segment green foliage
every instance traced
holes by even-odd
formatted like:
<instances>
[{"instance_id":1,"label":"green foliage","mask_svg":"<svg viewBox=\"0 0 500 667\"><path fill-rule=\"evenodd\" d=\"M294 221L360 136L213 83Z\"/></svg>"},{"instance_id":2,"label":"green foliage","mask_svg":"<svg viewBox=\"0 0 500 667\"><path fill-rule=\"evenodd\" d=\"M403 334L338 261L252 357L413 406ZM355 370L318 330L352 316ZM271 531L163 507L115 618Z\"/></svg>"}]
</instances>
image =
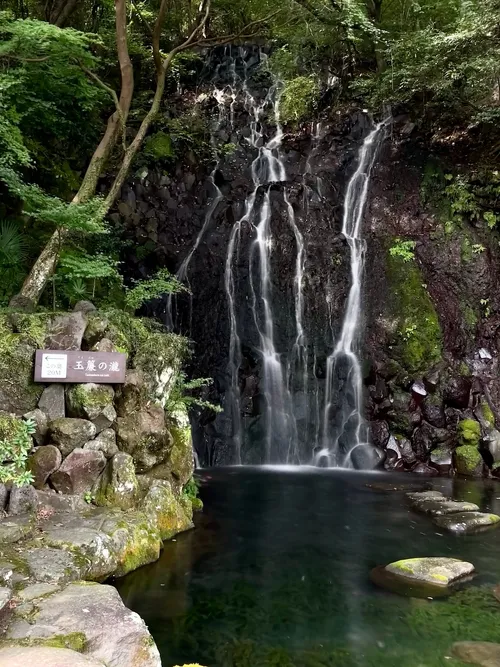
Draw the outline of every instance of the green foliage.
<instances>
[{"instance_id":1,"label":"green foliage","mask_svg":"<svg viewBox=\"0 0 500 667\"><path fill-rule=\"evenodd\" d=\"M23 486L33 482L33 477L26 467L27 459L33 444L31 436L35 431L35 423L31 420L24 421L9 415L4 414L0 416L0 483L11 482L18 486Z\"/></svg>"},{"instance_id":2,"label":"green foliage","mask_svg":"<svg viewBox=\"0 0 500 667\"><path fill-rule=\"evenodd\" d=\"M389 254L393 257L400 257L404 262L408 262L414 259L414 249L416 245L416 241L405 241L399 238L396 238L393 245L389 248Z\"/></svg>"},{"instance_id":3,"label":"green foliage","mask_svg":"<svg viewBox=\"0 0 500 667\"><path fill-rule=\"evenodd\" d=\"M25 274L25 264L28 258L28 244L25 235L20 231L19 226L13 221L4 221L0 223L0 305L6 306L10 298L20 286Z\"/></svg>"},{"instance_id":4,"label":"green foliage","mask_svg":"<svg viewBox=\"0 0 500 667\"><path fill-rule=\"evenodd\" d=\"M170 294L177 293L186 289L175 277L171 275L167 269L160 269L154 277L148 280L138 281L135 286L126 290L125 299L126 307L132 311L136 310L150 300L160 298L166 294Z\"/></svg>"},{"instance_id":5,"label":"green foliage","mask_svg":"<svg viewBox=\"0 0 500 667\"><path fill-rule=\"evenodd\" d=\"M189 409L195 407L206 409L216 413L223 412L221 407L196 396L193 396L191 392L208 387L212 384L213 380L210 378L199 378L188 380L185 373L181 372L176 377L175 382L170 393L165 409L169 412L175 412L179 407Z\"/></svg>"},{"instance_id":6,"label":"green foliage","mask_svg":"<svg viewBox=\"0 0 500 667\"><path fill-rule=\"evenodd\" d=\"M280 97L279 110L281 120L285 123L297 123L307 118L313 111L319 95L319 87L317 82L313 77L300 76L286 82Z\"/></svg>"},{"instance_id":7,"label":"green foliage","mask_svg":"<svg viewBox=\"0 0 500 667\"><path fill-rule=\"evenodd\" d=\"M185 485L182 490L182 494L186 500L188 500L193 508L193 510L201 510L203 507L203 503L199 497L199 482L195 477L191 477L191 478Z\"/></svg>"},{"instance_id":8,"label":"green foliage","mask_svg":"<svg viewBox=\"0 0 500 667\"><path fill-rule=\"evenodd\" d=\"M457 222L465 221L472 222L483 221L489 229L493 229L496 225L499 215L494 212L499 210L500 204L500 172L493 170L485 170L477 172L472 172L466 175L462 174L454 175L447 173L445 177L447 184L443 192L449 203L449 208L452 221Z\"/></svg>"}]
</instances>

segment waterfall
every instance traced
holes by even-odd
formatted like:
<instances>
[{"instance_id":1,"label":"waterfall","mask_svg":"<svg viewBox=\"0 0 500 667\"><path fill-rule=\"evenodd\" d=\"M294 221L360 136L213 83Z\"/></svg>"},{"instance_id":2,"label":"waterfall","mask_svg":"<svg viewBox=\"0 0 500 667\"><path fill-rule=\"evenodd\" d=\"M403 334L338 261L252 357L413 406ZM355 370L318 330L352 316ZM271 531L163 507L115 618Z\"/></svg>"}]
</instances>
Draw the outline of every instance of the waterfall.
<instances>
[{"instance_id":1,"label":"waterfall","mask_svg":"<svg viewBox=\"0 0 500 667\"><path fill-rule=\"evenodd\" d=\"M343 272L331 268L343 265L340 253L332 257L338 245L331 214L330 194L336 195L336 184L326 167L325 150L329 134L328 121L312 123L307 134L297 132L294 141L310 140L307 152L283 146L284 135L279 114L281 83L271 77L271 84L263 89L262 75L252 78L266 57L262 50L230 47L213 55L217 66L211 68L211 94L218 104L213 126L212 143L216 160L208 181L213 192L200 221L201 227L175 275L183 283L189 285L189 270L194 258L206 254L201 264L223 284L227 313L214 325L224 357L214 371L218 393L223 396L223 413L207 424L211 434L207 441L221 447L225 463L312 464L339 467L371 467L368 433L363 417L362 373L359 352L361 321L361 291L365 244L360 230L368 194L370 175L384 132L384 123L378 124L366 138L359 151L357 167L348 184L344 200L342 233L349 249L351 282L339 334L339 293L344 281ZM230 154L217 150L221 139L238 147ZM202 284L203 298L219 311L212 294L208 295ZM315 226L319 221L324 238L324 248ZM192 271L192 279L203 280L205 273ZM189 320L191 324L192 301L190 296ZM187 299L181 300L178 308L184 308ZM207 253L212 238L217 240Z\"/></svg>"},{"instance_id":2,"label":"waterfall","mask_svg":"<svg viewBox=\"0 0 500 667\"><path fill-rule=\"evenodd\" d=\"M368 193L371 172L379 146L383 138L386 122L381 122L369 133L360 149L357 168L349 181L344 202L342 233L348 244L350 252L351 283L340 335L332 353L327 360L327 370L322 449L317 456L320 459L326 457L330 466L337 467L361 467L355 457L363 457L362 450L364 445L368 445L368 432L363 417L363 382L361 364L359 356L359 335L361 323L361 289L366 245L361 233L361 226Z\"/></svg>"}]
</instances>

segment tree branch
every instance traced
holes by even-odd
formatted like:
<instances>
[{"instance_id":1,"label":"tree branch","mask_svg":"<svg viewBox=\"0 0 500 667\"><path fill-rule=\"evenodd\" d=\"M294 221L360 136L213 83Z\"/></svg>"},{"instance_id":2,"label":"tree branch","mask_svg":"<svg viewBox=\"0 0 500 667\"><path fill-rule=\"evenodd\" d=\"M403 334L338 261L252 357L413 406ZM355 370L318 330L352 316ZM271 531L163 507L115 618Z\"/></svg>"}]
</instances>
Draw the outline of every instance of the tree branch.
<instances>
[{"instance_id":1,"label":"tree branch","mask_svg":"<svg viewBox=\"0 0 500 667\"><path fill-rule=\"evenodd\" d=\"M162 58L160 50L160 40L167 7L167 0L162 0L159 11L152 34L153 57L158 77L160 75L162 67Z\"/></svg>"},{"instance_id":2,"label":"tree branch","mask_svg":"<svg viewBox=\"0 0 500 667\"><path fill-rule=\"evenodd\" d=\"M126 124L123 112L117 95L115 91L109 86L105 83L93 72L84 66L80 62L79 65L84 72L92 79L103 89L108 92L111 96L115 105L116 110L119 116L120 120L122 139L122 147L125 152L127 148L126 143Z\"/></svg>"},{"instance_id":3,"label":"tree branch","mask_svg":"<svg viewBox=\"0 0 500 667\"><path fill-rule=\"evenodd\" d=\"M134 0L131 0L131 3L140 19L150 35L153 39L153 30L151 26L144 16L143 15L138 6Z\"/></svg>"},{"instance_id":4,"label":"tree branch","mask_svg":"<svg viewBox=\"0 0 500 667\"><path fill-rule=\"evenodd\" d=\"M29 57L27 58L10 54L0 54L0 59L11 59L23 62L42 62L48 60L51 56L37 57Z\"/></svg>"}]
</instances>

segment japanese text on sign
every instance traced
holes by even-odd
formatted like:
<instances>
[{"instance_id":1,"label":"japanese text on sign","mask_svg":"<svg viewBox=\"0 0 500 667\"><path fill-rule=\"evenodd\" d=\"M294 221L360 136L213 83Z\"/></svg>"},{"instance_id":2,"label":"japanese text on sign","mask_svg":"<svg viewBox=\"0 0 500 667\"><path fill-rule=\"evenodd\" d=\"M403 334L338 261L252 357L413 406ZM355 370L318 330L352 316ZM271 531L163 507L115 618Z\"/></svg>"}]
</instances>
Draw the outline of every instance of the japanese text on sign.
<instances>
[{"instance_id":1,"label":"japanese text on sign","mask_svg":"<svg viewBox=\"0 0 500 667\"><path fill-rule=\"evenodd\" d=\"M38 350L36 354L35 369L35 382L60 382L83 383L87 382L108 383L124 383L126 366L126 355L119 353L72 351Z\"/></svg>"}]
</instances>

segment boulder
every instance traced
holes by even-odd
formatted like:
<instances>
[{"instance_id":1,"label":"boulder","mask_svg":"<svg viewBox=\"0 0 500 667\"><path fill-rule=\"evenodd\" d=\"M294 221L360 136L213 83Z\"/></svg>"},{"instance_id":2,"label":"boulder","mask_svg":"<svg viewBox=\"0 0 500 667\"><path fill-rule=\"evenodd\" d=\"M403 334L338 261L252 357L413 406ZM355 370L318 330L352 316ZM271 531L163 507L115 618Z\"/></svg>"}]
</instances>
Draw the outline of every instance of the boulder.
<instances>
[{"instance_id":1,"label":"boulder","mask_svg":"<svg viewBox=\"0 0 500 667\"><path fill-rule=\"evenodd\" d=\"M0 589L0 618L2 613L8 606L12 598L12 592L10 588L2 586ZM0 661L0 667L1 667L1 659Z\"/></svg>"},{"instance_id":2,"label":"boulder","mask_svg":"<svg viewBox=\"0 0 500 667\"><path fill-rule=\"evenodd\" d=\"M97 310L93 303L87 300L79 300L75 305L73 309L76 312L80 312L84 314L84 315Z\"/></svg>"},{"instance_id":3,"label":"boulder","mask_svg":"<svg viewBox=\"0 0 500 667\"><path fill-rule=\"evenodd\" d=\"M481 434L481 430L479 422L471 419L467 419L459 422L457 429L458 433L458 437L460 445L471 445L475 447L479 445Z\"/></svg>"},{"instance_id":4,"label":"boulder","mask_svg":"<svg viewBox=\"0 0 500 667\"><path fill-rule=\"evenodd\" d=\"M4 326L4 322L0 321L0 336L3 341L0 359L0 410L15 414L19 416L35 409L43 389L42 385L33 383L33 374L35 350L35 346L25 340L22 335L13 333Z\"/></svg>"},{"instance_id":5,"label":"boulder","mask_svg":"<svg viewBox=\"0 0 500 667\"><path fill-rule=\"evenodd\" d=\"M409 439L400 436L397 440L402 459L406 467L410 467L416 463L416 456L413 450L411 443Z\"/></svg>"},{"instance_id":6,"label":"boulder","mask_svg":"<svg viewBox=\"0 0 500 667\"><path fill-rule=\"evenodd\" d=\"M449 378L444 389L444 395L443 393L444 402L451 407L462 409L466 409L469 404L470 393L472 385L472 381L470 377L466 376L458 376Z\"/></svg>"},{"instance_id":7,"label":"boulder","mask_svg":"<svg viewBox=\"0 0 500 667\"><path fill-rule=\"evenodd\" d=\"M77 350L81 349L81 345L87 324L86 316L81 312L66 313L56 316L50 323L47 332L47 336L45 342L46 349L59 350Z\"/></svg>"},{"instance_id":8,"label":"boulder","mask_svg":"<svg viewBox=\"0 0 500 667\"><path fill-rule=\"evenodd\" d=\"M172 439L166 428L164 411L161 405L152 404L146 409L142 409L136 413L132 413L124 417L118 417L115 427L118 447L133 457L137 472L144 472L156 465L165 461L169 454L172 443Z\"/></svg>"},{"instance_id":9,"label":"boulder","mask_svg":"<svg viewBox=\"0 0 500 667\"><path fill-rule=\"evenodd\" d=\"M0 545L12 544L24 539L31 537L34 533L36 527L34 514L25 514L7 516L6 518L0 519Z\"/></svg>"},{"instance_id":10,"label":"boulder","mask_svg":"<svg viewBox=\"0 0 500 667\"><path fill-rule=\"evenodd\" d=\"M428 423L437 428L441 429L446 427L446 420L444 408L441 395L437 393L427 396L421 407L423 417Z\"/></svg>"},{"instance_id":11,"label":"boulder","mask_svg":"<svg viewBox=\"0 0 500 667\"><path fill-rule=\"evenodd\" d=\"M162 540L168 539L180 532L187 530L193 526L192 519L192 509L190 501L175 494L170 483L162 480L154 480L151 485L146 495L142 504L142 509L156 524Z\"/></svg>"},{"instance_id":12,"label":"boulder","mask_svg":"<svg viewBox=\"0 0 500 667\"><path fill-rule=\"evenodd\" d=\"M8 500L9 492L9 490L5 484L1 483L0 484L0 513L6 509Z\"/></svg>"},{"instance_id":13,"label":"boulder","mask_svg":"<svg viewBox=\"0 0 500 667\"><path fill-rule=\"evenodd\" d=\"M101 352L105 352L109 353L117 351L115 346L111 340L107 338L103 338L91 347L92 351Z\"/></svg>"},{"instance_id":14,"label":"boulder","mask_svg":"<svg viewBox=\"0 0 500 667\"><path fill-rule=\"evenodd\" d=\"M436 469L422 462L418 462L418 463L414 465L411 469L412 472L423 475L432 476L436 476L439 474Z\"/></svg>"},{"instance_id":15,"label":"boulder","mask_svg":"<svg viewBox=\"0 0 500 667\"><path fill-rule=\"evenodd\" d=\"M104 337L109 326L109 322L107 318L102 316L97 312L87 314L87 325L84 334L84 340L89 348L91 347Z\"/></svg>"},{"instance_id":16,"label":"boulder","mask_svg":"<svg viewBox=\"0 0 500 667\"><path fill-rule=\"evenodd\" d=\"M126 370L125 382L118 388L116 393L115 402L117 413L119 417L125 417L133 412L136 412L147 406L148 400L148 392L143 373L139 369Z\"/></svg>"},{"instance_id":17,"label":"boulder","mask_svg":"<svg viewBox=\"0 0 500 667\"><path fill-rule=\"evenodd\" d=\"M477 512L464 512L434 518L434 523L441 528L443 528L455 534L473 534L497 526L500 521L499 515Z\"/></svg>"},{"instance_id":18,"label":"boulder","mask_svg":"<svg viewBox=\"0 0 500 667\"><path fill-rule=\"evenodd\" d=\"M412 504L415 509L426 514L433 516L441 516L463 512L479 511L480 508L475 504L466 502L449 500L442 498L444 499L414 501Z\"/></svg>"},{"instance_id":19,"label":"boulder","mask_svg":"<svg viewBox=\"0 0 500 667\"><path fill-rule=\"evenodd\" d=\"M190 423L186 408L184 407L176 410L169 415L168 429L172 438L172 446L170 453L169 462L172 473L177 481L183 486L191 479L194 471L194 463L192 437Z\"/></svg>"},{"instance_id":20,"label":"boulder","mask_svg":"<svg viewBox=\"0 0 500 667\"><path fill-rule=\"evenodd\" d=\"M481 477L483 469L483 459L477 447L473 445L462 445L455 449L453 457L455 470L459 474L470 477Z\"/></svg>"},{"instance_id":21,"label":"boulder","mask_svg":"<svg viewBox=\"0 0 500 667\"><path fill-rule=\"evenodd\" d=\"M66 395L66 401L68 413L70 417L75 417L89 420L95 425L98 433L103 430L109 428L113 423L116 417L116 413L113 405L114 395L114 391L112 387L108 385L102 385L91 383L73 385L68 391Z\"/></svg>"},{"instance_id":22,"label":"boulder","mask_svg":"<svg viewBox=\"0 0 500 667\"><path fill-rule=\"evenodd\" d=\"M95 583L77 582L68 585L62 590L36 603L38 612L32 615L31 624L16 622L9 628L8 635L15 638L28 639L65 635L72 633L83 633L86 639L86 655L110 667L162 667L159 652L144 623L140 617L126 608L114 587Z\"/></svg>"},{"instance_id":23,"label":"boulder","mask_svg":"<svg viewBox=\"0 0 500 667\"><path fill-rule=\"evenodd\" d=\"M63 384L50 384L50 385L44 389L39 401L38 404L39 409L47 415L49 422L58 419L65 417L65 392Z\"/></svg>"},{"instance_id":24,"label":"boulder","mask_svg":"<svg viewBox=\"0 0 500 667\"><path fill-rule=\"evenodd\" d=\"M62 455L59 449L55 446L49 444L36 448L35 452L28 458L27 465L28 470L32 473L34 479L33 483L36 489L42 489L46 483L50 475L58 470L62 462Z\"/></svg>"},{"instance_id":25,"label":"boulder","mask_svg":"<svg viewBox=\"0 0 500 667\"><path fill-rule=\"evenodd\" d=\"M488 451L491 458L491 463L496 463L500 462L500 431L493 428L487 433L483 439L482 444L484 448Z\"/></svg>"},{"instance_id":26,"label":"boulder","mask_svg":"<svg viewBox=\"0 0 500 667\"><path fill-rule=\"evenodd\" d=\"M23 419L33 421L35 430L32 436L38 446L43 445L45 441L48 429L48 418L46 414L41 409L37 408L36 409L27 413L23 415Z\"/></svg>"},{"instance_id":27,"label":"boulder","mask_svg":"<svg viewBox=\"0 0 500 667\"><path fill-rule=\"evenodd\" d=\"M116 432L112 429L105 429L98 434L95 439L88 442L82 448L86 450L101 451L107 459L111 458L119 451L116 442Z\"/></svg>"},{"instance_id":28,"label":"boulder","mask_svg":"<svg viewBox=\"0 0 500 667\"><path fill-rule=\"evenodd\" d=\"M100 506L113 506L125 510L130 509L135 506L138 498L138 483L135 472L135 467L133 459L130 455L123 452L119 452L112 457L108 462L104 471L98 480L94 488L95 503Z\"/></svg>"},{"instance_id":29,"label":"boulder","mask_svg":"<svg viewBox=\"0 0 500 667\"><path fill-rule=\"evenodd\" d=\"M51 475L50 480L51 484L59 493L72 494L79 494L90 490L95 483L98 477L106 465L106 460L102 452L98 451L92 451L76 448L68 456L63 462L59 470Z\"/></svg>"},{"instance_id":30,"label":"boulder","mask_svg":"<svg viewBox=\"0 0 500 667\"><path fill-rule=\"evenodd\" d=\"M37 493L38 499L41 506L49 510L54 510L58 512L63 511L71 512L73 513L82 510L88 511L88 505L82 497L81 495L65 495L59 494L53 490L42 491L38 490Z\"/></svg>"},{"instance_id":31,"label":"boulder","mask_svg":"<svg viewBox=\"0 0 500 667\"><path fill-rule=\"evenodd\" d=\"M36 512L38 505L38 496L33 486L28 485L20 487L13 486L10 492L8 508L8 514L15 515Z\"/></svg>"},{"instance_id":32,"label":"boulder","mask_svg":"<svg viewBox=\"0 0 500 667\"><path fill-rule=\"evenodd\" d=\"M8 647L0 649L0 667L24 667L31 665L38 667L103 667L103 662L88 657L69 649L48 647L21 647Z\"/></svg>"},{"instance_id":33,"label":"boulder","mask_svg":"<svg viewBox=\"0 0 500 667\"><path fill-rule=\"evenodd\" d=\"M87 442L95 437L97 430L95 425L90 421L84 419L74 418L60 418L49 422L49 434L53 442L60 450L64 457L70 454L75 448L80 448Z\"/></svg>"},{"instance_id":34,"label":"boulder","mask_svg":"<svg viewBox=\"0 0 500 667\"><path fill-rule=\"evenodd\" d=\"M441 558L431 557L429 558L416 558L404 559L387 565L385 569L396 576L406 579L414 580L438 586L448 586L459 580L469 576L474 572L474 568L473 564L453 558Z\"/></svg>"},{"instance_id":35,"label":"boulder","mask_svg":"<svg viewBox=\"0 0 500 667\"><path fill-rule=\"evenodd\" d=\"M448 447L443 445L431 451L430 456L430 461L432 465L440 474L444 475L450 473L452 466L452 450Z\"/></svg>"},{"instance_id":36,"label":"boulder","mask_svg":"<svg viewBox=\"0 0 500 667\"><path fill-rule=\"evenodd\" d=\"M453 644L451 648L451 653L453 657L463 662L472 664L481 667L498 667L500 664L500 644L487 642L471 641L466 641Z\"/></svg>"},{"instance_id":37,"label":"boulder","mask_svg":"<svg viewBox=\"0 0 500 667\"><path fill-rule=\"evenodd\" d=\"M389 427L386 421L378 420L370 422L370 429L373 443L377 446L383 449L385 448L389 440L390 434Z\"/></svg>"}]
</instances>

